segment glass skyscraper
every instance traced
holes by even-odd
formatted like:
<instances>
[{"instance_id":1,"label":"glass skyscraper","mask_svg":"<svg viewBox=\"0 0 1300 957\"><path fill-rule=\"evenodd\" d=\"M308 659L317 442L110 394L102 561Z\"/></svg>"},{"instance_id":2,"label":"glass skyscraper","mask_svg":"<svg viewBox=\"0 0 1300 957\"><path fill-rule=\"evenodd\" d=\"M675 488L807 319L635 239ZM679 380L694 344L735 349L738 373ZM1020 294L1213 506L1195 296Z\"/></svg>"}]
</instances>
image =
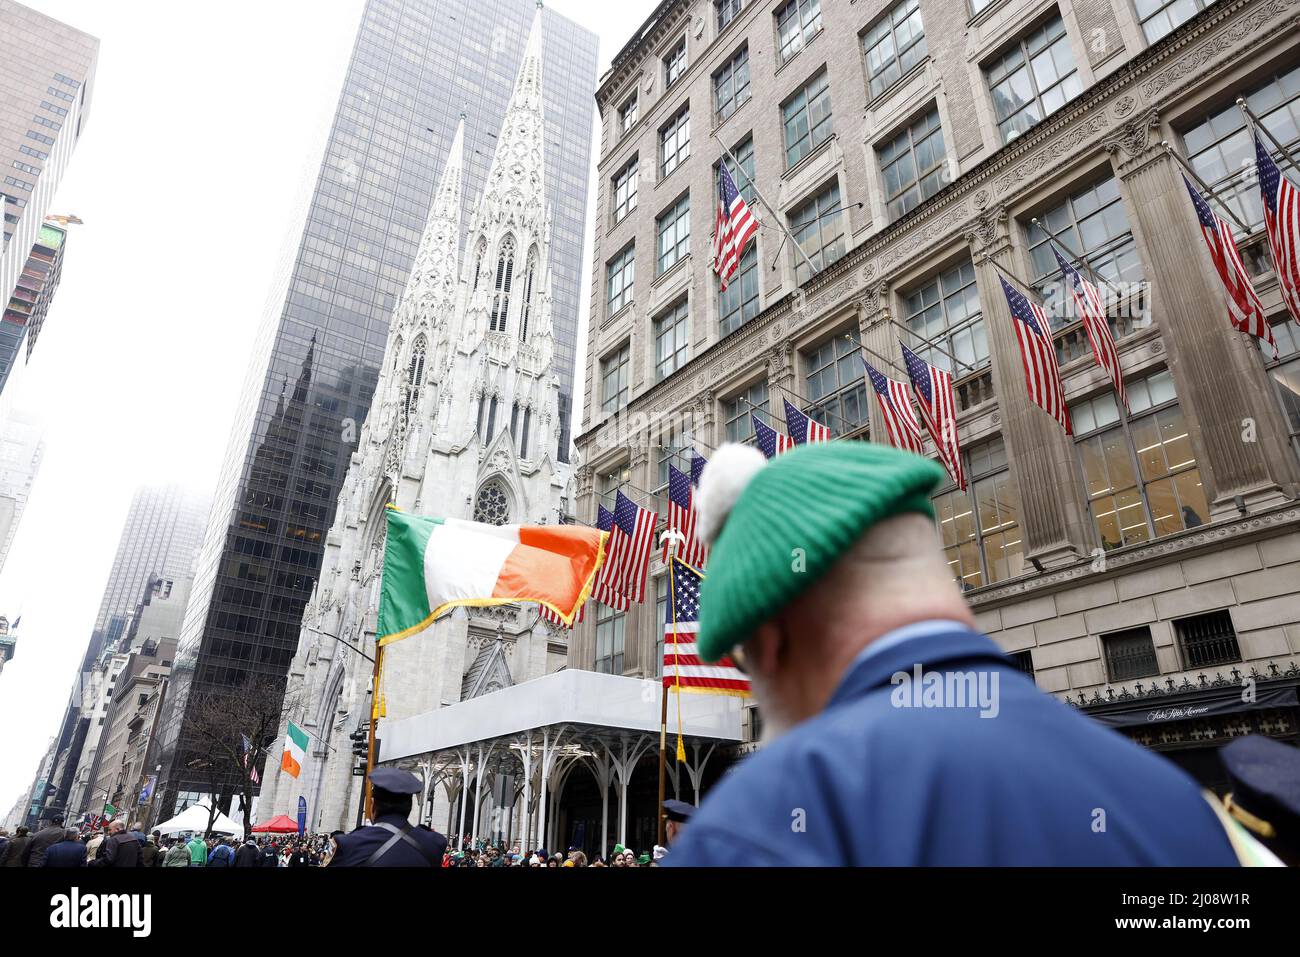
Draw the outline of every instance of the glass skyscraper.
<instances>
[{"instance_id":1,"label":"glass skyscraper","mask_svg":"<svg viewBox=\"0 0 1300 957\"><path fill-rule=\"evenodd\" d=\"M386 342L389 318L408 277L435 187L462 112L466 119L463 225L469 224L472 199L480 195L536 7L534 0L367 0L312 193L303 214L303 230L282 269L254 350L221 474L178 650L169 705L161 723L163 810L174 804L178 793L210 786L186 770L193 756L185 728L185 710L192 690L231 685L255 673L284 677L296 647L304 605L311 596L341 485L370 404ZM567 459L569 398L572 390L597 60L597 37L548 9L544 15L547 198L554 218L552 251L556 368L561 377L564 432L556 452Z\"/></svg>"}]
</instances>

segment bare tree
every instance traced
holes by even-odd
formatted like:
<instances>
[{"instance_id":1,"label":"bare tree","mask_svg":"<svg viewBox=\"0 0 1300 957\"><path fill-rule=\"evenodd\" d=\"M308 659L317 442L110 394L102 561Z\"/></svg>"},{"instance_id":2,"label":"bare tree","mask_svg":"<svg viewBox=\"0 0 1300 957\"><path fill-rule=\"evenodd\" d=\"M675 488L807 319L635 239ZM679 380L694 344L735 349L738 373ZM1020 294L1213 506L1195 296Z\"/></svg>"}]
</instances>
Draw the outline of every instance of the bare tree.
<instances>
[{"instance_id":1,"label":"bare tree","mask_svg":"<svg viewBox=\"0 0 1300 957\"><path fill-rule=\"evenodd\" d=\"M209 820L209 832L215 819L217 791L228 785L234 794L242 798L245 835L250 832L252 799L258 787L252 780L252 772L262 764L262 759L277 736L282 722L294 707L295 697L284 693L284 680L255 673L236 685L193 692L190 697L188 730L192 733L194 747L203 753L210 767L206 768L213 787L213 797ZM246 768L245 735L250 743Z\"/></svg>"}]
</instances>

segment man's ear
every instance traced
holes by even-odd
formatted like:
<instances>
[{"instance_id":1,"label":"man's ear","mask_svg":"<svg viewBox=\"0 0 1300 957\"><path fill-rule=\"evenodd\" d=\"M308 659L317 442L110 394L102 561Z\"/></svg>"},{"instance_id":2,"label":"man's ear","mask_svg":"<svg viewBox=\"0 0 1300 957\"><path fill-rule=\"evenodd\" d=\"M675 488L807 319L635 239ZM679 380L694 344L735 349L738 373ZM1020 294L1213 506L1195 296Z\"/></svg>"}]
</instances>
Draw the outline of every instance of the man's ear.
<instances>
[{"instance_id":1,"label":"man's ear","mask_svg":"<svg viewBox=\"0 0 1300 957\"><path fill-rule=\"evenodd\" d=\"M768 619L757 628L748 644L753 667L763 676L775 674L785 653L784 633L778 622Z\"/></svg>"}]
</instances>

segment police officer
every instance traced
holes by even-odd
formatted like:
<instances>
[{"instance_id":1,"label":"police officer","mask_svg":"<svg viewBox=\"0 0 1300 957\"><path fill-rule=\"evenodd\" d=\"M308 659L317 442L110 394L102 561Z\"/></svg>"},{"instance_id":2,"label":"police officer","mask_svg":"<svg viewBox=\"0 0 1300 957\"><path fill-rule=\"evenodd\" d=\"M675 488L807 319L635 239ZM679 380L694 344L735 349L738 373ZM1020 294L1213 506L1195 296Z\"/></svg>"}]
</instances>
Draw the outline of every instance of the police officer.
<instances>
[{"instance_id":1,"label":"police officer","mask_svg":"<svg viewBox=\"0 0 1300 957\"><path fill-rule=\"evenodd\" d=\"M1261 735L1249 735L1235 740L1221 749L1219 755L1230 780L1231 791L1223 799L1223 805L1231 817L1288 866L1300 868L1300 749Z\"/></svg>"},{"instance_id":2,"label":"police officer","mask_svg":"<svg viewBox=\"0 0 1300 957\"><path fill-rule=\"evenodd\" d=\"M439 867L447 844L446 838L437 832L411 826L408 819L412 808L413 796L423 790L420 780L411 772L396 768L378 768L370 774L373 799L374 823L337 838L338 850L327 866L350 867Z\"/></svg>"},{"instance_id":3,"label":"police officer","mask_svg":"<svg viewBox=\"0 0 1300 957\"><path fill-rule=\"evenodd\" d=\"M660 861L667 857L683 830L684 826L696 809L693 805L686 802L674 799L668 799L663 802L662 807L666 818L665 833L666 847L656 849L662 852L656 855L655 860Z\"/></svg>"}]
</instances>

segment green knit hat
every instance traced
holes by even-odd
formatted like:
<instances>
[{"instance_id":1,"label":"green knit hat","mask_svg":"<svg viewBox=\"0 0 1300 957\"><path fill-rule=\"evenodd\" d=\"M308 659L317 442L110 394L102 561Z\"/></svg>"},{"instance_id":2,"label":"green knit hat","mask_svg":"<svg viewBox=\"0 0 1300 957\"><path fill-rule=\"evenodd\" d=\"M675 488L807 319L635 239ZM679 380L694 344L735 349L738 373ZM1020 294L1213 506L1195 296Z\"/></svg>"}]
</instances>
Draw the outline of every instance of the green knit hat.
<instances>
[{"instance_id":1,"label":"green knit hat","mask_svg":"<svg viewBox=\"0 0 1300 957\"><path fill-rule=\"evenodd\" d=\"M930 495L946 478L942 467L925 458L884 445L857 441L834 441L800 446L767 462L753 447L730 445L718 450L704 470L697 496L701 537L712 546L701 594L697 645L700 658L715 662L749 637L756 628L822 577L869 528L884 519L913 511L935 517Z\"/></svg>"}]
</instances>

